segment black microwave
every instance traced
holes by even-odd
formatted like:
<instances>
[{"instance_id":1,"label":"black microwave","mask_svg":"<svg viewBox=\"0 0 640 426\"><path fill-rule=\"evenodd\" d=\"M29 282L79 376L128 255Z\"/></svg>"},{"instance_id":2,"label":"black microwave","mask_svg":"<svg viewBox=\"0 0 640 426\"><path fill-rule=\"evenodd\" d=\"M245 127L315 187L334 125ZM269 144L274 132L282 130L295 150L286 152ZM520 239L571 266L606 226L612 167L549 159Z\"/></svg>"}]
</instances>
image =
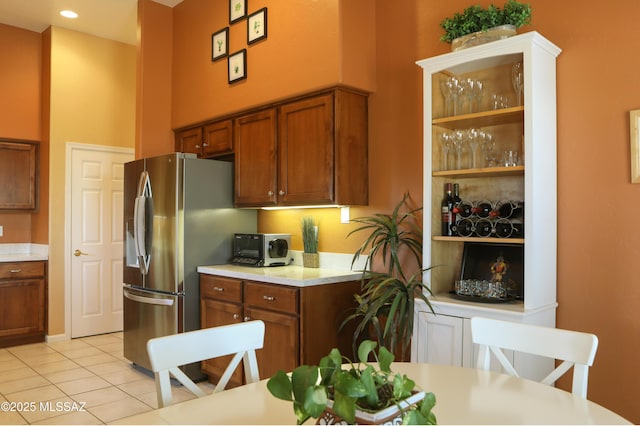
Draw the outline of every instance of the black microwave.
<instances>
[{"instance_id":1,"label":"black microwave","mask_svg":"<svg viewBox=\"0 0 640 426\"><path fill-rule=\"evenodd\" d=\"M289 264L289 249L291 242L291 234L263 234L257 233L253 234L239 233L235 233L233 241L233 254L232 263L245 266L253 266L257 267L268 266L283 266Z\"/></svg>"}]
</instances>

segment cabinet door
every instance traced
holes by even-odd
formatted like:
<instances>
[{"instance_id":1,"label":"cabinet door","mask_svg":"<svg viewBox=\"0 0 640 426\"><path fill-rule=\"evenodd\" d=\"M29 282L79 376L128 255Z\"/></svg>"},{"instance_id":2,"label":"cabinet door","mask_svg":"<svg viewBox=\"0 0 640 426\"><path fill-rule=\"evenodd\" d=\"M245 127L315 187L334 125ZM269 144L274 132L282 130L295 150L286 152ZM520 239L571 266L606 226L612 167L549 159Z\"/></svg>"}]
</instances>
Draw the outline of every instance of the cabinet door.
<instances>
[{"instance_id":1,"label":"cabinet door","mask_svg":"<svg viewBox=\"0 0 640 426\"><path fill-rule=\"evenodd\" d=\"M420 312L418 315L418 321L416 325L418 329L417 353L417 362L423 362L459 366L463 365L462 359L463 349L463 318L441 315L437 315L427 312Z\"/></svg>"},{"instance_id":2,"label":"cabinet door","mask_svg":"<svg viewBox=\"0 0 640 426\"><path fill-rule=\"evenodd\" d=\"M37 178L37 143L31 142L26 142L0 141L0 181L2 184L2 191L0 191L0 210L35 210L37 206L36 194Z\"/></svg>"},{"instance_id":3,"label":"cabinet door","mask_svg":"<svg viewBox=\"0 0 640 426\"><path fill-rule=\"evenodd\" d=\"M176 133L176 151L181 152L197 154L199 157L202 152L202 147L203 135L201 126L196 128L181 131Z\"/></svg>"},{"instance_id":4,"label":"cabinet door","mask_svg":"<svg viewBox=\"0 0 640 426\"><path fill-rule=\"evenodd\" d=\"M334 138L333 115L333 94L328 94L283 105L279 108L278 171L278 198L280 203L289 205L317 203L331 203L335 201L334 192Z\"/></svg>"},{"instance_id":5,"label":"cabinet door","mask_svg":"<svg viewBox=\"0 0 640 426\"><path fill-rule=\"evenodd\" d=\"M201 327L206 328L242 322L242 305L238 304L224 302L206 298L201 299ZM207 360L202 362L201 367L202 371L209 376L209 380L213 383L217 383L231 360L233 356L228 356ZM241 364L233 374L226 388L236 387L242 385L243 381L243 370Z\"/></svg>"},{"instance_id":6,"label":"cabinet door","mask_svg":"<svg viewBox=\"0 0 640 426\"><path fill-rule=\"evenodd\" d=\"M276 113L274 108L242 117L235 120L234 129L235 163L235 205L245 207L275 205L277 200L276 193Z\"/></svg>"},{"instance_id":7,"label":"cabinet door","mask_svg":"<svg viewBox=\"0 0 640 426\"><path fill-rule=\"evenodd\" d=\"M261 379L270 377L279 370L283 370L287 372L291 371L299 365L299 320L296 316L273 312L265 310L249 308L245 308L245 317L249 320L262 320L265 324L265 331L264 348L257 351L257 360Z\"/></svg>"},{"instance_id":8,"label":"cabinet door","mask_svg":"<svg viewBox=\"0 0 640 426\"><path fill-rule=\"evenodd\" d=\"M16 280L0 281L0 326L0 346L5 346L4 341L10 342L9 338L17 341L22 337L34 334L44 334L45 328L45 279L25 279L23 280Z\"/></svg>"},{"instance_id":9,"label":"cabinet door","mask_svg":"<svg viewBox=\"0 0 640 426\"><path fill-rule=\"evenodd\" d=\"M217 155L229 154L233 152L232 125L232 120L225 120L223 121L210 124L204 126L203 137L203 157L211 157Z\"/></svg>"}]
</instances>

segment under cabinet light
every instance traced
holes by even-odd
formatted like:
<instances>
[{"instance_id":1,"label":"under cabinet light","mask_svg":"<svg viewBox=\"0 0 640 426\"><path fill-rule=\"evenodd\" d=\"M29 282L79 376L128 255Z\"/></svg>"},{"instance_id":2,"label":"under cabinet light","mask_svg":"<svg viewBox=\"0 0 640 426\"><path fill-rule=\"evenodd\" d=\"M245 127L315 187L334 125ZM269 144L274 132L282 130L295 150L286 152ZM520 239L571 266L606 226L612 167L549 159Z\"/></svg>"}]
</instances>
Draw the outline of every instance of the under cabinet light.
<instances>
[{"instance_id":1,"label":"under cabinet light","mask_svg":"<svg viewBox=\"0 0 640 426\"><path fill-rule=\"evenodd\" d=\"M78 17L78 14L75 12L71 10L62 10L61 12L60 10L60 15L66 18L74 19Z\"/></svg>"},{"instance_id":2,"label":"under cabinet light","mask_svg":"<svg viewBox=\"0 0 640 426\"><path fill-rule=\"evenodd\" d=\"M307 209L312 208L316 209L321 208L341 208L345 206L337 205L303 205L301 206L280 206L266 207L262 207L259 209L266 210L278 210L299 209Z\"/></svg>"}]
</instances>

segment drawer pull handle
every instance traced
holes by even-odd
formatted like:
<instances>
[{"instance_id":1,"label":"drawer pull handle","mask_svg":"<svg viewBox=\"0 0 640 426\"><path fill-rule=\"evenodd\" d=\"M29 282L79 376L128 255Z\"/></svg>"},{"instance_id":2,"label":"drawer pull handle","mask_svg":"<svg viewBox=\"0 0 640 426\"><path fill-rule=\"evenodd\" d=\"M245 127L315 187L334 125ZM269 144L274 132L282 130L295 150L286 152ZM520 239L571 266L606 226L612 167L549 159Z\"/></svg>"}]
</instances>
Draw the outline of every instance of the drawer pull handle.
<instances>
[{"instance_id":1,"label":"drawer pull handle","mask_svg":"<svg viewBox=\"0 0 640 426\"><path fill-rule=\"evenodd\" d=\"M245 322L249 321L252 319L248 316L245 316L244 319Z\"/></svg>"},{"instance_id":2,"label":"drawer pull handle","mask_svg":"<svg viewBox=\"0 0 640 426\"><path fill-rule=\"evenodd\" d=\"M13 269L9 271L11 272L9 273L19 273L23 271L20 269Z\"/></svg>"},{"instance_id":3,"label":"drawer pull handle","mask_svg":"<svg viewBox=\"0 0 640 426\"><path fill-rule=\"evenodd\" d=\"M236 313L234 314L233 315L233 319L237 319L236 320L240 318L240 314Z\"/></svg>"},{"instance_id":4,"label":"drawer pull handle","mask_svg":"<svg viewBox=\"0 0 640 426\"><path fill-rule=\"evenodd\" d=\"M213 288L215 291L222 292L224 291L224 288L220 287L217 287L217 286Z\"/></svg>"},{"instance_id":5,"label":"drawer pull handle","mask_svg":"<svg viewBox=\"0 0 640 426\"><path fill-rule=\"evenodd\" d=\"M264 295L263 298L265 300L270 301L274 301L275 299L275 297L273 296Z\"/></svg>"}]
</instances>

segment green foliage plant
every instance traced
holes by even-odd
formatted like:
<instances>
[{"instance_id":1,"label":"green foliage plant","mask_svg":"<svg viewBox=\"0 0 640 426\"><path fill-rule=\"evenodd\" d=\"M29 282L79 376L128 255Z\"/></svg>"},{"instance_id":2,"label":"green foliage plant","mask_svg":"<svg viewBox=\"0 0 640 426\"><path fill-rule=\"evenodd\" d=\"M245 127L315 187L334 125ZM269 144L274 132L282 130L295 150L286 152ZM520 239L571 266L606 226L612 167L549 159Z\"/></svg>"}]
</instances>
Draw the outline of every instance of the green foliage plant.
<instances>
[{"instance_id":1,"label":"green foliage plant","mask_svg":"<svg viewBox=\"0 0 640 426\"><path fill-rule=\"evenodd\" d=\"M450 43L455 39L471 33L482 31L486 31L491 28L503 25L512 25L519 29L522 25L531 24L531 4L521 3L515 0L508 0L504 5L502 9L492 4L485 9L478 5L469 6L461 12L455 13L452 17L448 17L441 21L440 26L445 32L441 37L441 41Z\"/></svg>"},{"instance_id":2,"label":"green foliage plant","mask_svg":"<svg viewBox=\"0 0 640 426\"><path fill-rule=\"evenodd\" d=\"M376 342L365 340L359 345L358 352L359 363L355 364L335 348L326 356L321 359L318 366L312 365L302 365L293 370L290 376L281 370L268 380L267 387L272 395L280 399L293 402L293 407L297 420L297 424L302 424L312 417L318 419L327 407L329 400L333 401L333 412L350 424L355 424L356 409L371 412L378 411L399 403L411 395L416 388L415 382L405 375L392 373L391 366L395 356L384 347L380 347L377 354L374 350L377 346ZM436 418L432 410L436 403L434 394L430 392L417 404L403 409L403 424L436 424ZM377 363L377 367L367 361L372 357ZM344 363L348 368L342 368Z\"/></svg>"},{"instance_id":3,"label":"green foliage plant","mask_svg":"<svg viewBox=\"0 0 640 426\"><path fill-rule=\"evenodd\" d=\"M341 328L351 321L355 321L353 339L354 351L361 336L375 338L379 344L393 351L400 348L403 359L411 342L414 320L414 301L421 298L433 312L429 299L424 295L432 292L422 280L422 274L427 269L420 269L422 256L422 230L418 223L416 215L423 207L411 208L409 204L409 193L405 193L402 199L395 207L391 214L376 213L372 216L353 219L360 226L349 233L348 237L354 233L369 232L368 236L352 257L352 269L360 255L368 251L368 257L365 263L362 279L362 292L354 296L357 305L352 313L348 315L342 323ZM413 271L407 272L402 262L403 251L417 263Z\"/></svg>"},{"instance_id":4,"label":"green foliage plant","mask_svg":"<svg viewBox=\"0 0 640 426\"><path fill-rule=\"evenodd\" d=\"M304 251L306 253L317 253L318 249L317 224L313 217L306 216L302 218L302 235Z\"/></svg>"}]
</instances>

